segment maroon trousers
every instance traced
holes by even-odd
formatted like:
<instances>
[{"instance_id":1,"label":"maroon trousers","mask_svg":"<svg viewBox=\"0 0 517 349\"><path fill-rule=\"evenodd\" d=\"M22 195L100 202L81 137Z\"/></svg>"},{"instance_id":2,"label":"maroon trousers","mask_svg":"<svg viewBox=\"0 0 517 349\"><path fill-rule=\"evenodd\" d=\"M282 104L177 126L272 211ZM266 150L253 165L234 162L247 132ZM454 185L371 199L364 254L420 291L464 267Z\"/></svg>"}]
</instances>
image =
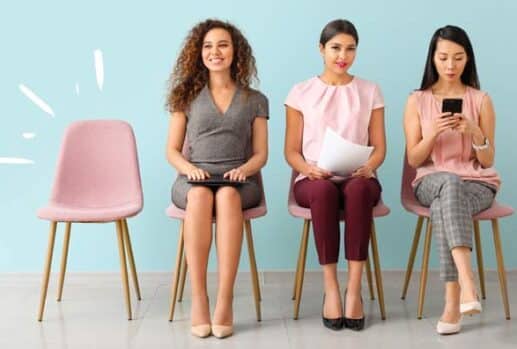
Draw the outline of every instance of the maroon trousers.
<instances>
[{"instance_id":1,"label":"maroon trousers","mask_svg":"<svg viewBox=\"0 0 517 349\"><path fill-rule=\"evenodd\" d=\"M298 182L294 186L295 199L300 206L310 208L311 212L316 247L320 265L326 264L337 263L339 254L340 236L339 226L340 216L340 209L343 209L345 224L345 259L350 260L363 261L367 259L372 219L372 210L380 199L381 187L377 178L351 177L340 183L335 183L329 180L310 180L306 178Z\"/></svg>"}]
</instances>

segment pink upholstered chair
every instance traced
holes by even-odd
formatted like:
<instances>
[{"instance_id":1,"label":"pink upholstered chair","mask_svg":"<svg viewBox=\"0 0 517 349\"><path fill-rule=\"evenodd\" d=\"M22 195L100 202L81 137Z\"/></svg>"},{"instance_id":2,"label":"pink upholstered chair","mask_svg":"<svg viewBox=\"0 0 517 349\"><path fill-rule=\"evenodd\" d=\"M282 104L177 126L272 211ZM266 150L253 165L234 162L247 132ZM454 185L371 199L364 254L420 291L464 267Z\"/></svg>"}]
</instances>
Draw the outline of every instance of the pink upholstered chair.
<instances>
[{"instance_id":1,"label":"pink upholstered chair","mask_svg":"<svg viewBox=\"0 0 517 349\"><path fill-rule=\"evenodd\" d=\"M422 318L427 279L432 230L432 226L430 220L430 212L429 208L422 206L415 197L411 184L414 179L417 171L407 163L407 157L405 154L404 161L401 190L401 202L404 208L409 212L418 216L416 227L408 262L401 299L405 299L412 272L415 256L418 248L424 217L427 223L422 262L422 267L420 275L420 286L418 298L418 306L417 315L418 319ZM510 312L507 288L506 275L504 267L503 254L500 237L498 218L509 216L514 213L513 208L499 204L495 199L491 207L473 216L474 234L481 293L484 300L486 298L486 294L479 223L480 220L490 220L492 224L493 235L496 255L498 274L506 319L510 319Z\"/></svg>"},{"instance_id":2,"label":"pink upholstered chair","mask_svg":"<svg viewBox=\"0 0 517 349\"><path fill-rule=\"evenodd\" d=\"M41 292L38 320L42 320L47 292L57 223L62 222L66 223L57 300L61 300L66 267L68 250L72 223L100 223L115 222L118 240L122 279L128 319L132 318L126 259L127 255L138 299L141 299L131 243L126 219L139 213L143 206L143 199L135 139L132 128L127 122L118 120L92 120L74 122L66 129L57 164L57 168L50 199L47 205L37 211L38 217L50 221L50 232Z\"/></svg>"},{"instance_id":3,"label":"pink upholstered chair","mask_svg":"<svg viewBox=\"0 0 517 349\"><path fill-rule=\"evenodd\" d=\"M291 215L295 217L304 219L304 224L302 234L293 290L293 294L292 298L295 302L294 307L294 320L298 319L305 270L308 241L310 226L312 218L311 213L309 208L305 208L297 204L293 191L294 181L298 174L293 170L291 178L288 197L288 210ZM382 278L379 259L378 246L376 236L375 224L372 222L370 241L375 274L379 306L382 320L386 319ZM389 207L384 204L381 199L377 205L373 208L373 217L380 217L388 215L390 211ZM365 265L366 273L369 289L371 299L374 300L374 295L372 283L372 276L371 272L370 259L368 258ZM339 217L343 217L342 212Z\"/></svg>"},{"instance_id":4,"label":"pink upholstered chair","mask_svg":"<svg viewBox=\"0 0 517 349\"><path fill-rule=\"evenodd\" d=\"M267 209L263 187L261 173L258 174L259 184L262 189L261 200L258 206L243 211L244 225L245 235L247 243L251 274L255 306L257 321L261 321L261 309L260 305L261 297L259 281L253 242L251 224L251 219L255 219L266 215ZM184 252L183 222L185 215L185 211L177 207L172 203L166 210L167 216L180 220L180 228L175 268L172 285L170 305L169 321L173 321L176 301L181 302L182 300L187 271L187 263ZM185 155L185 147L183 151ZM213 221L215 224L215 216Z\"/></svg>"}]
</instances>

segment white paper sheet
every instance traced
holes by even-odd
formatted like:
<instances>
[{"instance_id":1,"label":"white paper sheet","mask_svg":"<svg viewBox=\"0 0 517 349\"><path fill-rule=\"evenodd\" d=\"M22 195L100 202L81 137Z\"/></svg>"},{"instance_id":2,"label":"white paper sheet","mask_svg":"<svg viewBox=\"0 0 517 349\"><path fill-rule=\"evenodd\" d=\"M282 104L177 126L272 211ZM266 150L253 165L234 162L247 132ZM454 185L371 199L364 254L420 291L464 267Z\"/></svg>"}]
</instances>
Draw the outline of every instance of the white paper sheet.
<instances>
[{"instance_id":1,"label":"white paper sheet","mask_svg":"<svg viewBox=\"0 0 517 349\"><path fill-rule=\"evenodd\" d=\"M320 155L316 166L331 172L336 175L347 176L363 165L368 159L374 147L359 145L348 141L340 136L334 131L327 127L322 145Z\"/></svg>"}]
</instances>

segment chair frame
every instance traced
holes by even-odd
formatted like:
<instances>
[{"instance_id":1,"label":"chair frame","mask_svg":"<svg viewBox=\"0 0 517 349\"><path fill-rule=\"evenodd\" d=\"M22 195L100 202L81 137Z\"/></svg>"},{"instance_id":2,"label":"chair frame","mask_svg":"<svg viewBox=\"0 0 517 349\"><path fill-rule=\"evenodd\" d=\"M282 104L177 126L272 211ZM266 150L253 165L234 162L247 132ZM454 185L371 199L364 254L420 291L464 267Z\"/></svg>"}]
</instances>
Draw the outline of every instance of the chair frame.
<instances>
[{"instance_id":1,"label":"chair frame","mask_svg":"<svg viewBox=\"0 0 517 349\"><path fill-rule=\"evenodd\" d=\"M126 218L115 220L117 236L121 269L122 283L127 313L128 320L132 320L132 314L128 276L127 263L129 263L130 270L136 294L139 301L141 300L141 295L130 237ZM42 283L40 295L40 302L38 314L38 321L42 321L44 312L50 275L57 226L58 222L50 221L50 229ZM63 289L67 263L71 232L72 223L81 223L77 222L65 221L65 230L58 285L57 302L62 300ZM87 222L90 223L108 223L106 222Z\"/></svg>"}]
</instances>

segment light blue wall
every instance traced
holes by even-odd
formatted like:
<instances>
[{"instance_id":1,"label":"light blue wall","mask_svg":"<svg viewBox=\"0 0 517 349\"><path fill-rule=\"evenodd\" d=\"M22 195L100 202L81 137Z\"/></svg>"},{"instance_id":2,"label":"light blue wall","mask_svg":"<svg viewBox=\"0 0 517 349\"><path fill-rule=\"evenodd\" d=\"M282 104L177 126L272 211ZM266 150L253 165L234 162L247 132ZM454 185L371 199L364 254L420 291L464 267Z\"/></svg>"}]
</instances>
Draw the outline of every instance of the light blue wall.
<instances>
[{"instance_id":1,"label":"light blue wall","mask_svg":"<svg viewBox=\"0 0 517 349\"><path fill-rule=\"evenodd\" d=\"M163 108L166 80L184 36L194 23L208 17L228 19L240 27L252 44L258 64L261 90L270 98L270 159L264 171L269 215L253 223L256 250L259 269L294 269L302 222L287 215L286 192L290 170L283 159L284 115L283 101L292 84L320 73L322 68L317 46L320 30L329 20L341 17L348 18L356 24L360 37L358 56L351 72L380 84L385 96L388 155L380 173L384 189L384 200L392 209L392 215L377 221L382 266L386 269L401 269L405 267L416 218L402 210L399 200L401 162L403 150L402 112L407 94L419 85L429 39L436 28L446 24L460 25L468 31L474 44L482 86L493 98L497 113L497 167L505 181L499 200L517 207L517 185L515 157L511 150L515 148L515 84L517 73L514 21L517 3L512 1L333 1L207 1L119 2L93 0L80 4L20 1L3 4L0 13L0 118L0 157L18 156L35 160L35 165L0 165L0 272L41 271L48 235L48 223L37 219L34 212L48 199L63 129L72 121L91 118L120 118L132 123L137 137L145 199L144 212L129 221L138 268L142 271L171 271L176 250L178 223L165 218L164 209L169 204L170 186L176 174L165 160L164 152L168 118ZM114 224L73 226L69 271L119 270ZM500 221L507 268L517 268L517 220L512 217ZM20 83L26 84L49 103L57 116L51 118L26 98L17 88ZM93 57L95 48L104 52L105 81L102 93L96 86ZM482 224L486 267L494 268L493 245L488 225ZM317 268L312 238L308 261L310 268ZM63 229L57 235L55 261L59 259ZM36 132L33 140L22 139L21 132ZM242 268L248 269L247 256L243 253ZM437 266L433 248L432 266ZM76 96L75 83L81 88Z\"/></svg>"}]
</instances>

